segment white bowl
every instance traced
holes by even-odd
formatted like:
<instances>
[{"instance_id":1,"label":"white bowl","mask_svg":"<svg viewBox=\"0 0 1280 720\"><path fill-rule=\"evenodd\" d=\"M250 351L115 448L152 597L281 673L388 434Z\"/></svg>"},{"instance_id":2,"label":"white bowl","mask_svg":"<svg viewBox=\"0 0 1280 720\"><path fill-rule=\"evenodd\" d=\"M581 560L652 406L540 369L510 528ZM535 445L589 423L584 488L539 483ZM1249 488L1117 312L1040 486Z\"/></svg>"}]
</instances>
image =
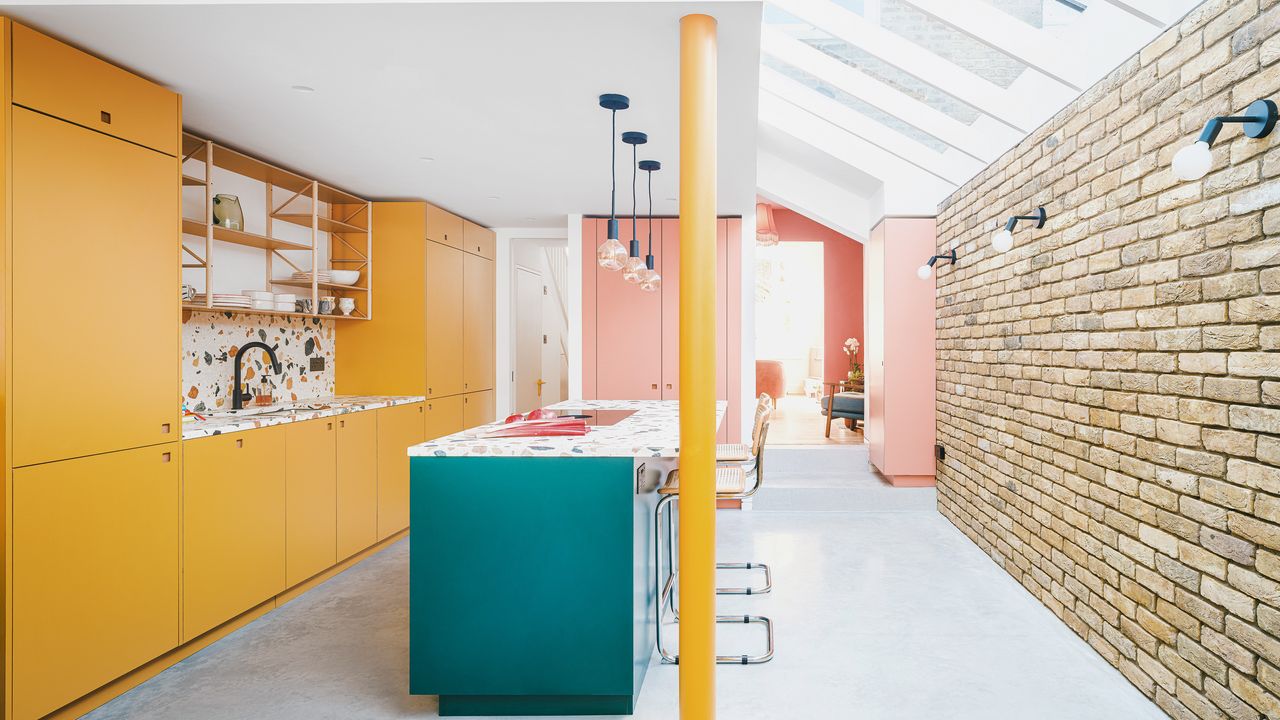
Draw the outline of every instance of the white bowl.
<instances>
[{"instance_id":1,"label":"white bowl","mask_svg":"<svg viewBox=\"0 0 1280 720\"><path fill-rule=\"evenodd\" d=\"M245 290L242 294L254 300L264 300L271 301L274 299L274 295L271 291L255 290Z\"/></svg>"},{"instance_id":2,"label":"white bowl","mask_svg":"<svg viewBox=\"0 0 1280 720\"><path fill-rule=\"evenodd\" d=\"M360 271L356 270L334 270L330 272L331 281L336 284L347 285L352 285L358 281L360 276Z\"/></svg>"}]
</instances>

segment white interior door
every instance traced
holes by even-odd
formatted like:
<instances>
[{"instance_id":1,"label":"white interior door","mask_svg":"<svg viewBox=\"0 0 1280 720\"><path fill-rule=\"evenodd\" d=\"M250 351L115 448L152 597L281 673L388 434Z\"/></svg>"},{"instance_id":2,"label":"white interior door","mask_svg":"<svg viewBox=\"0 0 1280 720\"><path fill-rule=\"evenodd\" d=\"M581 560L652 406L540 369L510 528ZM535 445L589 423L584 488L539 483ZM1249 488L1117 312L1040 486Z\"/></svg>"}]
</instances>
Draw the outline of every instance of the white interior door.
<instances>
[{"instance_id":1,"label":"white interior door","mask_svg":"<svg viewBox=\"0 0 1280 720\"><path fill-rule=\"evenodd\" d=\"M517 267L515 289L515 367L514 378L515 386L513 394L516 412L527 412L544 404L539 398L539 388L542 380L543 316L543 279L540 274L524 267Z\"/></svg>"}]
</instances>

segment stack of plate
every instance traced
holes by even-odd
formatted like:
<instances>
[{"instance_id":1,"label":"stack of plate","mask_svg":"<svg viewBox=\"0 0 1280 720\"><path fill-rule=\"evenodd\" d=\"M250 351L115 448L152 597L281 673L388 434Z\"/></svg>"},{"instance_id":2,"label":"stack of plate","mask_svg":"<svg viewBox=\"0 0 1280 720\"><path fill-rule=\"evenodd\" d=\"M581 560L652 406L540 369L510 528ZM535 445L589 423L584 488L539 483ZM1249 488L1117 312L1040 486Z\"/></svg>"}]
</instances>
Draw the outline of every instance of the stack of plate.
<instances>
[{"instance_id":1,"label":"stack of plate","mask_svg":"<svg viewBox=\"0 0 1280 720\"><path fill-rule=\"evenodd\" d=\"M298 281L311 282L313 274L309 271L300 271L292 274L292 279ZM330 272L322 270L315 273L318 282L325 283L332 283L332 276Z\"/></svg>"},{"instance_id":2,"label":"stack of plate","mask_svg":"<svg viewBox=\"0 0 1280 720\"><path fill-rule=\"evenodd\" d=\"M254 301L246 295L238 294L222 294L214 293L212 304L216 307L224 307L248 309L253 307ZM207 296L203 293L196 293L191 302L198 305L205 305Z\"/></svg>"},{"instance_id":3,"label":"stack of plate","mask_svg":"<svg viewBox=\"0 0 1280 720\"><path fill-rule=\"evenodd\" d=\"M296 305L297 295L293 293L279 293L274 295L274 301L275 309L279 311L285 311L292 312L296 310Z\"/></svg>"},{"instance_id":4,"label":"stack of plate","mask_svg":"<svg viewBox=\"0 0 1280 720\"><path fill-rule=\"evenodd\" d=\"M250 298L252 302L252 308L258 310L274 310L276 307L273 293L269 291L255 290L245 290L244 295Z\"/></svg>"}]
</instances>

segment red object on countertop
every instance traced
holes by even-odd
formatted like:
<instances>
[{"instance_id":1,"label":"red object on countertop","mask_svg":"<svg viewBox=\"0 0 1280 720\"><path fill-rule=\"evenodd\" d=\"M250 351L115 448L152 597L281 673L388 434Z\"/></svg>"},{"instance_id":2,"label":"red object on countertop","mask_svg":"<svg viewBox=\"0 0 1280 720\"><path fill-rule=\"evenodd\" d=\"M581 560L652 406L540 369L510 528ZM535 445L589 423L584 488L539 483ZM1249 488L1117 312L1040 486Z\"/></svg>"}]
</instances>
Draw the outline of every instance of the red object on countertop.
<instances>
[{"instance_id":1,"label":"red object on countertop","mask_svg":"<svg viewBox=\"0 0 1280 720\"><path fill-rule=\"evenodd\" d=\"M554 419L526 420L506 423L480 434L481 438L573 436L582 436L587 434L588 429L583 419L569 418L552 418Z\"/></svg>"}]
</instances>

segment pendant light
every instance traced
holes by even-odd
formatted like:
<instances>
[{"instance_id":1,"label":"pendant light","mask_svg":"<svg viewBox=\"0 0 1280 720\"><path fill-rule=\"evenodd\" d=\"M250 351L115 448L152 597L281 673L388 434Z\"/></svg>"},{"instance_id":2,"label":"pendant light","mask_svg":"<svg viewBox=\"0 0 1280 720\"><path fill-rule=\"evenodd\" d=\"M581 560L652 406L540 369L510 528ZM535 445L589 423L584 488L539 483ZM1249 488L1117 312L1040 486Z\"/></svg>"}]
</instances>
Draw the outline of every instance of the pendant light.
<instances>
[{"instance_id":1,"label":"pendant light","mask_svg":"<svg viewBox=\"0 0 1280 720\"><path fill-rule=\"evenodd\" d=\"M598 247L597 252L598 265L607 270L620 270L628 253L618 240L618 222L616 216L616 112L629 108L629 100L626 96L618 94L604 94L599 97L599 105L611 112L611 201L607 240Z\"/></svg>"},{"instance_id":2,"label":"pendant light","mask_svg":"<svg viewBox=\"0 0 1280 720\"><path fill-rule=\"evenodd\" d=\"M658 161L646 160L639 163L638 167L647 172L649 205L648 218L648 253L645 258L645 269L640 272L640 286L643 291L650 292L657 292L661 286L661 277L655 268L655 259L653 253L652 237L653 209L652 173L660 169L661 165Z\"/></svg>"},{"instance_id":3,"label":"pendant light","mask_svg":"<svg viewBox=\"0 0 1280 720\"><path fill-rule=\"evenodd\" d=\"M623 142L632 146L633 150L633 159L632 166L633 172L632 193L633 197L632 234L628 255L624 261L623 270L623 279L633 284L639 284L641 280L640 272L646 269L644 261L640 256L640 246L637 230L637 206L636 191L638 146L647 143L647 136L644 132L623 132L622 138Z\"/></svg>"},{"instance_id":4,"label":"pendant light","mask_svg":"<svg viewBox=\"0 0 1280 720\"><path fill-rule=\"evenodd\" d=\"M756 236L757 244L765 247L777 245L780 239L775 223L772 206L767 203L761 202L756 204L756 221L757 227Z\"/></svg>"}]
</instances>

